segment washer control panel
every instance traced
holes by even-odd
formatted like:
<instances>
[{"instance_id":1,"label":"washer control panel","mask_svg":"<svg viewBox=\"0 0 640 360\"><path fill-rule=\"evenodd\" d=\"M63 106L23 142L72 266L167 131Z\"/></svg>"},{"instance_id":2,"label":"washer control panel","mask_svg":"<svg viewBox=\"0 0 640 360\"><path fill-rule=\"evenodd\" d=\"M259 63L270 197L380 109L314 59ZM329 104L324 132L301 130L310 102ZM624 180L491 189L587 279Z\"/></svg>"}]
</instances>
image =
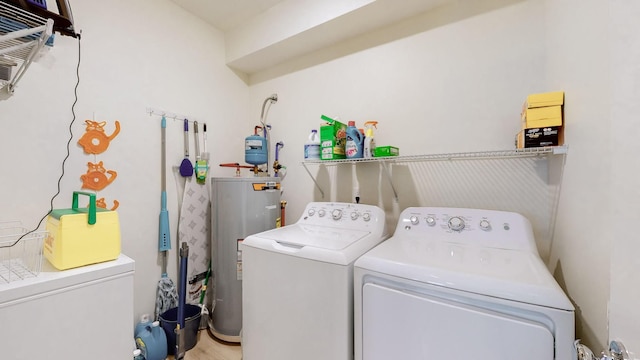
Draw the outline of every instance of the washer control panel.
<instances>
[{"instance_id":1,"label":"washer control panel","mask_svg":"<svg viewBox=\"0 0 640 360\"><path fill-rule=\"evenodd\" d=\"M335 227L342 227L352 229L366 229L382 225L384 227L385 219L385 214L383 210L376 206L362 204L318 202L312 202L307 205L299 222L307 224L323 225Z\"/></svg>"},{"instance_id":2,"label":"washer control panel","mask_svg":"<svg viewBox=\"0 0 640 360\"><path fill-rule=\"evenodd\" d=\"M396 230L393 236L408 236L440 241L509 249L537 250L530 222L519 213L490 210L455 208L425 207L411 207L406 209L401 213Z\"/></svg>"}]
</instances>

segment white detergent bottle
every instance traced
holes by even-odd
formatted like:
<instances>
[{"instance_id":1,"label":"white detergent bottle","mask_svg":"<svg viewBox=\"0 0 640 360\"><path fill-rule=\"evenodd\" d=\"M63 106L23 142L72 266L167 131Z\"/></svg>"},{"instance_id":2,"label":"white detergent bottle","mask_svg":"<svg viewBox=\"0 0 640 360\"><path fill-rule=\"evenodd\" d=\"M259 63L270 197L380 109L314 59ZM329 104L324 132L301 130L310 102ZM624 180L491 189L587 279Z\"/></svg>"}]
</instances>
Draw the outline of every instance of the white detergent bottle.
<instances>
[{"instance_id":1,"label":"white detergent bottle","mask_svg":"<svg viewBox=\"0 0 640 360\"><path fill-rule=\"evenodd\" d=\"M364 123L365 129L365 135L363 151L363 158L374 158L374 151L376 146L374 136L374 128L377 128L377 121L368 121Z\"/></svg>"},{"instance_id":2,"label":"white detergent bottle","mask_svg":"<svg viewBox=\"0 0 640 360\"><path fill-rule=\"evenodd\" d=\"M320 159L320 140L316 129L313 129L304 145L304 160L313 160Z\"/></svg>"}]
</instances>

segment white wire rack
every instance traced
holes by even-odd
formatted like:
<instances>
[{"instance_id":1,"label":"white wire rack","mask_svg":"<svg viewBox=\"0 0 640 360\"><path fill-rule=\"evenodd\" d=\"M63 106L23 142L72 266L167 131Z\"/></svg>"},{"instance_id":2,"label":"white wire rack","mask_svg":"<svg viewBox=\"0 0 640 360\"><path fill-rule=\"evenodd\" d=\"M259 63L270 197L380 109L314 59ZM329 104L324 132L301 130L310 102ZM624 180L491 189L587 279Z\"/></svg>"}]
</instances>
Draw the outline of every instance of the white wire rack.
<instances>
[{"instance_id":1,"label":"white wire rack","mask_svg":"<svg viewBox=\"0 0 640 360\"><path fill-rule=\"evenodd\" d=\"M5 88L8 93L13 93L15 87L29 66L40 52L53 32L53 20L44 18L30 13L4 2L0 2L0 68L2 75L9 75L0 77L0 88ZM17 67L17 71L11 75L12 67Z\"/></svg>"},{"instance_id":2,"label":"white wire rack","mask_svg":"<svg viewBox=\"0 0 640 360\"><path fill-rule=\"evenodd\" d=\"M28 234L28 229L24 228L19 221L8 221L6 222L0 222L0 284L37 276L39 275L42 265L42 256L43 242L49 232L45 231L35 231Z\"/></svg>"}]
</instances>

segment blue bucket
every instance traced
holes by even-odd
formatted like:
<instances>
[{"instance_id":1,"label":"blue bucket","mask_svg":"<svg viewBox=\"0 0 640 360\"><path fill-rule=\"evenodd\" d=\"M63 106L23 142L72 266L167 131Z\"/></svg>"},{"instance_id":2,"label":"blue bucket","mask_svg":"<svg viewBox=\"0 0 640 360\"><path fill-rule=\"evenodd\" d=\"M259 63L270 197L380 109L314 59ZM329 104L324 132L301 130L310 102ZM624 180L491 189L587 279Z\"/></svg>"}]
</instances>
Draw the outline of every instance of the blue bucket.
<instances>
[{"instance_id":1,"label":"blue bucket","mask_svg":"<svg viewBox=\"0 0 640 360\"><path fill-rule=\"evenodd\" d=\"M197 337L200 324L201 313L201 309L198 305L186 304L184 312L185 316L185 325L183 333L184 338L185 352L195 347L198 339ZM160 315L160 323L165 332L167 339L167 349L169 355L175 355L176 337L175 330L178 323L177 318L178 307L174 308L170 309Z\"/></svg>"}]
</instances>

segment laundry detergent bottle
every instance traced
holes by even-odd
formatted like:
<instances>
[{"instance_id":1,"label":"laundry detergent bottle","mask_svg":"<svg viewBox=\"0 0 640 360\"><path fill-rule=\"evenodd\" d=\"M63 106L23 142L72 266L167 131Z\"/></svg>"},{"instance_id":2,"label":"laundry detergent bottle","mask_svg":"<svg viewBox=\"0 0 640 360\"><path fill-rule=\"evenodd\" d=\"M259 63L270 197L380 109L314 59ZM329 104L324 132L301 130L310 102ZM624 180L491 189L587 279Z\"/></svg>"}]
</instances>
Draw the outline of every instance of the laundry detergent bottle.
<instances>
[{"instance_id":1,"label":"laundry detergent bottle","mask_svg":"<svg viewBox=\"0 0 640 360\"><path fill-rule=\"evenodd\" d=\"M304 160L313 160L320 159L320 140L316 129L313 129L304 145Z\"/></svg>"},{"instance_id":2,"label":"laundry detergent bottle","mask_svg":"<svg viewBox=\"0 0 640 360\"><path fill-rule=\"evenodd\" d=\"M134 338L137 337L140 332L146 329L146 327L151 325L152 323L151 319L149 314L145 314L141 315L140 320L136 325L134 331Z\"/></svg>"},{"instance_id":3,"label":"laundry detergent bottle","mask_svg":"<svg viewBox=\"0 0 640 360\"><path fill-rule=\"evenodd\" d=\"M377 128L377 121L368 121L364 123L365 129L365 136L363 150L363 158L374 158L374 151L376 146L374 136L374 128Z\"/></svg>"},{"instance_id":4,"label":"laundry detergent bottle","mask_svg":"<svg viewBox=\"0 0 640 360\"><path fill-rule=\"evenodd\" d=\"M162 360L166 359L168 352L166 335L164 331L160 326L159 321L156 321L147 325L137 333L135 339L137 348L141 350L144 359L149 360Z\"/></svg>"},{"instance_id":5,"label":"laundry detergent bottle","mask_svg":"<svg viewBox=\"0 0 640 360\"><path fill-rule=\"evenodd\" d=\"M351 159L362 158L363 154L364 138L362 134L356 126L354 121L349 121L348 126L346 132L346 149L345 147L346 158Z\"/></svg>"}]
</instances>

